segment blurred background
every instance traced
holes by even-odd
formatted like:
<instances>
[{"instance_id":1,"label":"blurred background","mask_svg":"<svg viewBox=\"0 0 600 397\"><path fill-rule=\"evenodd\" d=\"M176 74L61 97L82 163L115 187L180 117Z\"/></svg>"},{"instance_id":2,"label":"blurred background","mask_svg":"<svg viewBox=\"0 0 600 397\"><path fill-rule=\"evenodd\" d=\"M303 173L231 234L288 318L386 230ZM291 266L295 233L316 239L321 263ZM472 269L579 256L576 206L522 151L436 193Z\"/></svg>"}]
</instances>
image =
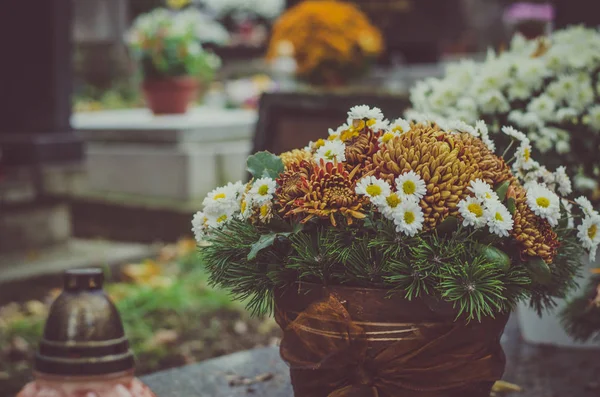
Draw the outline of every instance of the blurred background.
<instances>
[{"instance_id":1,"label":"blurred background","mask_svg":"<svg viewBox=\"0 0 600 397\"><path fill-rule=\"evenodd\" d=\"M37 0L0 4L0 39L6 54L0 75L0 366L0 397L11 396L30 378L30 360L40 336L49 305L61 284L61 272L70 267L103 266L110 281L106 289L120 310L142 374L250 348L278 344L279 331L272 319L250 318L241 304L231 302L225 292L211 289L196 257L190 222L205 194L220 184L246 178L245 159L252 152L265 149L276 153L302 146L345 121L346 109L362 102L382 108L389 118L400 116L408 106L408 91L418 79L443 75L445 64L460 58L483 59L488 47L504 49L516 31L531 39L576 22L597 27L600 14L589 11L586 0L535 2L537 12L519 12L512 0L349 0L344 2L297 0Z\"/></svg>"}]
</instances>

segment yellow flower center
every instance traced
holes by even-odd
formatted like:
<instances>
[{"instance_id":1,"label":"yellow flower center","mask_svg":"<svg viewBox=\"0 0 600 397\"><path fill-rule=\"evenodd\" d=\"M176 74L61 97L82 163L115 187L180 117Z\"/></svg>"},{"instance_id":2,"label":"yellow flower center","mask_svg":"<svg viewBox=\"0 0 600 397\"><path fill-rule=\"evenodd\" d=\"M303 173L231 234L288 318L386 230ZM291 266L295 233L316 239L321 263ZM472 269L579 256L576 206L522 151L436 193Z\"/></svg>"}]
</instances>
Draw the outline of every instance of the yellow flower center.
<instances>
[{"instance_id":1,"label":"yellow flower center","mask_svg":"<svg viewBox=\"0 0 600 397\"><path fill-rule=\"evenodd\" d=\"M266 217L269 211L269 205L267 204L263 204L260 208L260 213L262 217Z\"/></svg>"},{"instance_id":2,"label":"yellow flower center","mask_svg":"<svg viewBox=\"0 0 600 397\"><path fill-rule=\"evenodd\" d=\"M550 201L548 198L544 197L538 197L536 200L537 205L544 208L548 208L550 205Z\"/></svg>"},{"instance_id":3,"label":"yellow flower center","mask_svg":"<svg viewBox=\"0 0 600 397\"><path fill-rule=\"evenodd\" d=\"M359 131L353 129L349 129L342 132L342 133L340 136L340 141L341 139L344 143L345 142L352 139L353 138L358 136L359 135Z\"/></svg>"},{"instance_id":4,"label":"yellow flower center","mask_svg":"<svg viewBox=\"0 0 600 397\"><path fill-rule=\"evenodd\" d=\"M318 139L314 144L314 148L317 149L323 146L324 146L325 142L323 139Z\"/></svg>"},{"instance_id":5,"label":"yellow flower center","mask_svg":"<svg viewBox=\"0 0 600 397\"><path fill-rule=\"evenodd\" d=\"M218 218L217 219L217 223L221 223L227 220L227 216L228 215L224 214L222 215Z\"/></svg>"},{"instance_id":6,"label":"yellow flower center","mask_svg":"<svg viewBox=\"0 0 600 397\"><path fill-rule=\"evenodd\" d=\"M372 197L380 195L382 191L381 187L377 185L369 185L366 189L367 194Z\"/></svg>"},{"instance_id":7,"label":"yellow flower center","mask_svg":"<svg viewBox=\"0 0 600 397\"><path fill-rule=\"evenodd\" d=\"M366 123L366 125L370 127L374 125L376 122L376 120L374 119L369 119Z\"/></svg>"},{"instance_id":8,"label":"yellow flower center","mask_svg":"<svg viewBox=\"0 0 600 397\"><path fill-rule=\"evenodd\" d=\"M219 193L214 196L214 200L217 200L226 198L226 197L225 193Z\"/></svg>"},{"instance_id":9,"label":"yellow flower center","mask_svg":"<svg viewBox=\"0 0 600 397\"><path fill-rule=\"evenodd\" d=\"M473 213L476 217L480 218L479 217L483 216L483 210L481 206L477 203L470 203L467 208L469 212Z\"/></svg>"},{"instance_id":10,"label":"yellow flower center","mask_svg":"<svg viewBox=\"0 0 600 397\"><path fill-rule=\"evenodd\" d=\"M594 239L596 235L598 230L597 225L594 224L588 228L588 237L593 240Z\"/></svg>"},{"instance_id":11,"label":"yellow flower center","mask_svg":"<svg viewBox=\"0 0 600 397\"><path fill-rule=\"evenodd\" d=\"M333 134L329 136L328 139L329 141L333 141L337 139L339 135L335 134Z\"/></svg>"},{"instance_id":12,"label":"yellow flower center","mask_svg":"<svg viewBox=\"0 0 600 397\"><path fill-rule=\"evenodd\" d=\"M413 212L408 212L407 210L404 215L404 220L406 224L412 224L415 220L415 216Z\"/></svg>"},{"instance_id":13,"label":"yellow flower center","mask_svg":"<svg viewBox=\"0 0 600 397\"><path fill-rule=\"evenodd\" d=\"M390 132L387 132L383 134L382 138L382 142L385 143L389 142L394 136L394 134Z\"/></svg>"},{"instance_id":14,"label":"yellow flower center","mask_svg":"<svg viewBox=\"0 0 600 397\"><path fill-rule=\"evenodd\" d=\"M325 158L327 158L328 160L332 160L336 157L335 156L332 152L332 150L327 150L324 154Z\"/></svg>"},{"instance_id":15,"label":"yellow flower center","mask_svg":"<svg viewBox=\"0 0 600 397\"><path fill-rule=\"evenodd\" d=\"M246 211L247 205L247 204L246 200L242 200L241 204L240 205L240 209L242 214Z\"/></svg>"},{"instance_id":16,"label":"yellow flower center","mask_svg":"<svg viewBox=\"0 0 600 397\"><path fill-rule=\"evenodd\" d=\"M403 192L408 195L411 195L415 193L416 189L416 185L412 180L408 180L404 182L402 186Z\"/></svg>"},{"instance_id":17,"label":"yellow flower center","mask_svg":"<svg viewBox=\"0 0 600 397\"><path fill-rule=\"evenodd\" d=\"M396 126L391 130L394 132L403 133L404 131L402 127L400 126Z\"/></svg>"},{"instance_id":18,"label":"yellow flower center","mask_svg":"<svg viewBox=\"0 0 600 397\"><path fill-rule=\"evenodd\" d=\"M501 213L500 212L496 212L495 217L495 219L498 221L502 221L500 222L504 221L504 219Z\"/></svg>"},{"instance_id":19,"label":"yellow flower center","mask_svg":"<svg viewBox=\"0 0 600 397\"><path fill-rule=\"evenodd\" d=\"M359 119L355 119L354 121L353 119L353 124L354 130L359 131L363 130L364 129L366 124L364 120Z\"/></svg>"},{"instance_id":20,"label":"yellow flower center","mask_svg":"<svg viewBox=\"0 0 600 397\"><path fill-rule=\"evenodd\" d=\"M529 161L531 157L531 152L529 148L525 148L524 151L523 156L525 160L525 161Z\"/></svg>"},{"instance_id":21,"label":"yellow flower center","mask_svg":"<svg viewBox=\"0 0 600 397\"><path fill-rule=\"evenodd\" d=\"M268 185L261 185L258 189L258 194L262 195L263 196L267 194L269 189Z\"/></svg>"},{"instance_id":22,"label":"yellow flower center","mask_svg":"<svg viewBox=\"0 0 600 397\"><path fill-rule=\"evenodd\" d=\"M399 197L396 193L391 193L386 199L386 201L391 208L395 208L401 203L401 199Z\"/></svg>"},{"instance_id":23,"label":"yellow flower center","mask_svg":"<svg viewBox=\"0 0 600 397\"><path fill-rule=\"evenodd\" d=\"M491 199L492 197L491 193L490 192L486 192L485 194L485 198L487 199Z\"/></svg>"}]
</instances>

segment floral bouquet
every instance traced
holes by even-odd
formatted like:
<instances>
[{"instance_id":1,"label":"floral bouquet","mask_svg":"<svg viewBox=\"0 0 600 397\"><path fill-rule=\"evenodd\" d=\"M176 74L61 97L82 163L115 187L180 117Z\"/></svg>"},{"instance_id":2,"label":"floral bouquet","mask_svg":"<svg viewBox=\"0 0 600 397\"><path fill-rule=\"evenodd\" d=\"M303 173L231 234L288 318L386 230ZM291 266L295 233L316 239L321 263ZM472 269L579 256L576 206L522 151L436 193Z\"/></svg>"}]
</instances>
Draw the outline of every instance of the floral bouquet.
<instances>
[{"instance_id":1,"label":"floral bouquet","mask_svg":"<svg viewBox=\"0 0 600 397\"><path fill-rule=\"evenodd\" d=\"M138 17L127 34L126 40L135 58L141 62L144 74L148 77L179 76L197 76L207 80L211 79L214 73L220 67L220 59L211 52L203 48L202 43L211 43L222 44L228 41L228 33L221 25L196 9L188 8L181 11L173 11L159 8Z\"/></svg>"},{"instance_id":2,"label":"floral bouquet","mask_svg":"<svg viewBox=\"0 0 600 397\"><path fill-rule=\"evenodd\" d=\"M571 203L556 193L568 190L570 180L559 170L550 184L523 173L513 173L507 161L496 155L484 121L472 126L455 120L442 126L426 119L386 121L379 109L359 106L350 109L348 122L307 147L276 155L262 151L248 158L248 169L254 177L247 183L233 183L210 192L192 223L212 284L229 289L235 297L245 300L255 313L273 312L284 333L280 354L290 365L296 396L335 395L396 396L399 389L412 396L457 395L488 396L493 382L501 377L504 365L499 339L510 312L520 300L528 300L537 310L553 306L554 298L563 296L573 285L584 247L594 255L600 240L600 219L583 196ZM576 215L583 219L575 229ZM513 139L524 139L516 131Z\"/></svg>"},{"instance_id":3,"label":"floral bouquet","mask_svg":"<svg viewBox=\"0 0 600 397\"><path fill-rule=\"evenodd\" d=\"M508 50L499 53L489 52L486 60L481 63L466 60L449 66L445 77L441 79L427 79L417 84L411 92L411 101L416 111L459 119L471 124L481 117L487 122L500 149L504 150L510 143L508 137L498 133L502 125L511 124L525 131L533 149L541 159L543 165L552 168L563 165L574 179L574 185L577 191L592 192L594 201L600 199L599 179L600 169L597 153L600 146L600 87L597 82L600 69L600 35L596 30L579 27L573 27L565 30L557 31L548 38L529 42L519 35L514 37Z\"/></svg>"},{"instance_id":4,"label":"floral bouquet","mask_svg":"<svg viewBox=\"0 0 600 397\"><path fill-rule=\"evenodd\" d=\"M365 72L370 64L383 50L383 40L380 30L370 23L366 15L355 5L339 1L325 0L308 0L302 2L285 12L275 23L267 55L267 59L275 59L279 54L281 43L292 43L294 54L298 66L297 73L299 77L315 84L340 84Z\"/></svg>"}]
</instances>

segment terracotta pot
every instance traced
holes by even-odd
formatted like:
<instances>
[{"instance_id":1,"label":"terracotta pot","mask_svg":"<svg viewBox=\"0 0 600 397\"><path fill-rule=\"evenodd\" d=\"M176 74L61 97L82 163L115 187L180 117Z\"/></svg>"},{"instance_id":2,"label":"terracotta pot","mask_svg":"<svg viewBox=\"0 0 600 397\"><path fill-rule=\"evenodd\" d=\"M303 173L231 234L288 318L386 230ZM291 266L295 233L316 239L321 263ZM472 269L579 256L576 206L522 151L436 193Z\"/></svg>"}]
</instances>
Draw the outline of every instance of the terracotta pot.
<instances>
[{"instance_id":1,"label":"terracotta pot","mask_svg":"<svg viewBox=\"0 0 600 397\"><path fill-rule=\"evenodd\" d=\"M188 106L198 95L199 84L196 78L188 76L183 76L179 77L175 77L156 79L144 79L142 86L147 105L154 114L181 114L186 113Z\"/></svg>"},{"instance_id":2,"label":"terracotta pot","mask_svg":"<svg viewBox=\"0 0 600 397\"><path fill-rule=\"evenodd\" d=\"M280 352L283 359L289 364L295 397L395 397L400 396L423 397L489 397L492 385L503 376L505 357L500 342L509 314L472 322L454 321L455 315L446 305L434 300L428 301L418 299L407 302L400 293L390 296L387 290L333 286L327 287L308 284L300 284L292 288L276 291L275 298L276 320L284 331Z\"/></svg>"}]
</instances>

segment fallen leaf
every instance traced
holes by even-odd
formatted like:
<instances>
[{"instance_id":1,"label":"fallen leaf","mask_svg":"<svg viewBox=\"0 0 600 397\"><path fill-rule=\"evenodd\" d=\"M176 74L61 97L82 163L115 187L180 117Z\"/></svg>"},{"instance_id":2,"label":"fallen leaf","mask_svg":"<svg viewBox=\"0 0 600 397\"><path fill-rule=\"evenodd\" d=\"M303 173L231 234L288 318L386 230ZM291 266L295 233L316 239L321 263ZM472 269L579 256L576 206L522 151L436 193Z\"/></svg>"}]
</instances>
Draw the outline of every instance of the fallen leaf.
<instances>
[{"instance_id":1,"label":"fallen leaf","mask_svg":"<svg viewBox=\"0 0 600 397\"><path fill-rule=\"evenodd\" d=\"M522 388L520 386L505 381L499 380L500 381L496 381L492 388L492 392L497 393L517 392L521 392Z\"/></svg>"},{"instance_id":2,"label":"fallen leaf","mask_svg":"<svg viewBox=\"0 0 600 397\"><path fill-rule=\"evenodd\" d=\"M247 333L248 331L248 326L244 321L240 320L239 320L237 321L236 321L233 328L235 333L239 335L243 335Z\"/></svg>"},{"instance_id":3,"label":"fallen leaf","mask_svg":"<svg viewBox=\"0 0 600 397\"><path fill-rule=\"evenodd\" d=\"M178 332L174 330L161 329L156 332L151 339L151 343L155 345L167 345L175 343L178 340L179 336Z\"/></svg>"},{"instance_id":4,"label":"fallen leaf","mask_svg":"<svg viewBox=\"0 0 600 397\"><path fill-rule=\"evenodd\" d=\"M137 284L147 285L152 279L162 274L162 269L160 265L153 260L147 258L143 263L135 264L129 264L124 266L121 272L124 277L129 280Z\"/></svg>"}]
</instances>

